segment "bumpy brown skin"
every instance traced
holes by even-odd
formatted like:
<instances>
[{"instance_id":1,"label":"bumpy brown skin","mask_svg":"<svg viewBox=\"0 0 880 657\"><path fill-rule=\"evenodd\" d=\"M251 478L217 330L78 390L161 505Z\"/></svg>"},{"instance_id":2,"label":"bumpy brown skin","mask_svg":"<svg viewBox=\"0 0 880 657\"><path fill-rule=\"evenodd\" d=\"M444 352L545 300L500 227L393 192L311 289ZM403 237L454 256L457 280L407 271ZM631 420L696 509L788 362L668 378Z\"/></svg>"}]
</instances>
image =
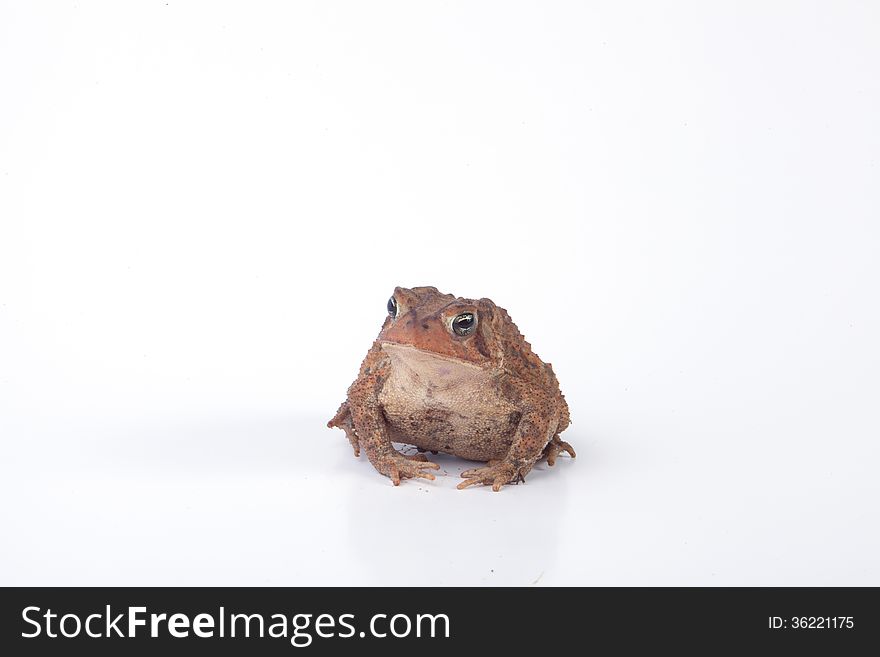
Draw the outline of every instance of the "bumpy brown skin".
<instances>
[{"instance_id":1,"label":"bumpy brown skin","mask_svg":"<svg viewBox=\"0 0 880 657\"><path fill-rule=\"evenodd\" d=\"M558 437L570 424L568 408L552 368L533 352L505 310L487 299L471 300L440 293L435 287L396 288L393 297L397 308L395 316L389 316L363 362L358 377L349 388L347 397L328 426L344 429L357 457L362 448L375 468L398 485L403 478L435 478L428 470L439 468L422 455L403 455L392 446L392 442L413 444L421 451L445 452L476 461L488 461L486 466L465 471L459 489L475 484L488 484L497 492L505 484L522 482L535 463L544 456L552 467L560 451L575 456L573 448ZM458 336L451 326L454 319L465 312L477 318L472 333Z\"/></svg>"}]
</instances>

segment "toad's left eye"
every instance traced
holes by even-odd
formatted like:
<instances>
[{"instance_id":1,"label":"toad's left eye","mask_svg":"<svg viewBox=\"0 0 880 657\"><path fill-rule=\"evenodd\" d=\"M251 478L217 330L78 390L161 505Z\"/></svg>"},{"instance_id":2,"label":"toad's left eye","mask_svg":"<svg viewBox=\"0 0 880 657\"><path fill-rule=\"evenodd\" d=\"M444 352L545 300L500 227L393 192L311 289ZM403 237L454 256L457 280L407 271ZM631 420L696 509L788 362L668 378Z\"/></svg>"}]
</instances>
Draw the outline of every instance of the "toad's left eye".
<instances>
[{"instance_id":1,"label":"toad's left eye","mask_svg":"<svg viewBox=\"0 0 880 657\"><path fill-rule=\"evenodd\" d=\"M389 299L387 303L387 310L389 315L393 318L397 317L398 307L395 299L392 295Z\"/></svg>"},{"instance_id":2,"label":"toad's left eye","mask_svg":"<svg viewBox=\"0 0 880 657\"><path fill-rule=\"evenodd\" d=\"M457 335L462 336L466 336L472 334L476 327L477 321L475 313L460 313L453 319L451 324L453 332Z\"/></svg>"}]
</instances>

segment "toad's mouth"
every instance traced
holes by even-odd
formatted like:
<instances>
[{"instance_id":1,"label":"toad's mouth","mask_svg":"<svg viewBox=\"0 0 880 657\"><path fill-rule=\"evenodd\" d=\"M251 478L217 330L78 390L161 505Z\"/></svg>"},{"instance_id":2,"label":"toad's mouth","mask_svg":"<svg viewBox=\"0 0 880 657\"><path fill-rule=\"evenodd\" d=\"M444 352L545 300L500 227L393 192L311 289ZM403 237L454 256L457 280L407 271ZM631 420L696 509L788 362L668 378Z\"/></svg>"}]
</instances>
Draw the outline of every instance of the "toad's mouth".
<instances>
[{"instance_id":1,"label":"toad's mouth","mask_svg":"<svg viewBox=\"0 0 880 657\"><path fill-rule=\"evenodd\" d=\"M446 378L455 378L461 376L471 376L485 369L478 364L455 357L422 350L412 345L394 342L382 341L381 348L391 358L392 366L402 366L422 376Z\"/></svg>"}]
</instances>

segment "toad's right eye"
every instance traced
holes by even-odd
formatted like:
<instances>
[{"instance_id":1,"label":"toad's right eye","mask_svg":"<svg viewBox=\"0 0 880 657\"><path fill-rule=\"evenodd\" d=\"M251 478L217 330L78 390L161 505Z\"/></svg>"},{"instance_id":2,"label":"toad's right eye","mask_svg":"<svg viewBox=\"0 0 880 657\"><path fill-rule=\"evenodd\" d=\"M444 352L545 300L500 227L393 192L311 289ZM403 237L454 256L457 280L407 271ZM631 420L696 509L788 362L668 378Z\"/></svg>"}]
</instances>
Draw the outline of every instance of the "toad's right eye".
<instances>
[{"instance_id":1,"label":"toad's right eye","mask_svg":"<svg viewBox=\"0 0 880 657\"><path fill-rule=\"evenodd\" d=\"M396 318L398 311L398 307L395 298L392 296L387 303L387 309L388 313L392 318Z\"/></svg>"}]
</instances>

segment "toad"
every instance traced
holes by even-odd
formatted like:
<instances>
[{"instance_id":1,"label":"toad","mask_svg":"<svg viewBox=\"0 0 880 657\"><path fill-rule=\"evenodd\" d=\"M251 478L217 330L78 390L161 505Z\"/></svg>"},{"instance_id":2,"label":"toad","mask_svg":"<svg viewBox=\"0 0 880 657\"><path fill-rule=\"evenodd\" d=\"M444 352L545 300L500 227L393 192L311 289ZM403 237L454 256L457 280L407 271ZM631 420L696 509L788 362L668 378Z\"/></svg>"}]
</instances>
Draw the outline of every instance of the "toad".
<instances>
[{"instance_id":1,"label":"toad","mask_svg":"<svg viewBox=\"0 0 880 657\"><path fill-rule=\"evenodd\" d=\"M463 472L459 489L481 484L490 485L496 493L503 485L521 482L542 457L552 467L561 451L575 458L575 450L559 436L569 425L569 410L551 365L542 361L533 351L505 310L488 299L471 300L441 293L435 287L396 288L387 303L387 317L344 401L327 426L343 428L357 458L362 449L374 467L397 485L405 478L433 479L437 464L428 460L422 452L445 453L486 464ZM419 453L401 454L391 443L413 444Z\"/></svg>"}]
</instances>

